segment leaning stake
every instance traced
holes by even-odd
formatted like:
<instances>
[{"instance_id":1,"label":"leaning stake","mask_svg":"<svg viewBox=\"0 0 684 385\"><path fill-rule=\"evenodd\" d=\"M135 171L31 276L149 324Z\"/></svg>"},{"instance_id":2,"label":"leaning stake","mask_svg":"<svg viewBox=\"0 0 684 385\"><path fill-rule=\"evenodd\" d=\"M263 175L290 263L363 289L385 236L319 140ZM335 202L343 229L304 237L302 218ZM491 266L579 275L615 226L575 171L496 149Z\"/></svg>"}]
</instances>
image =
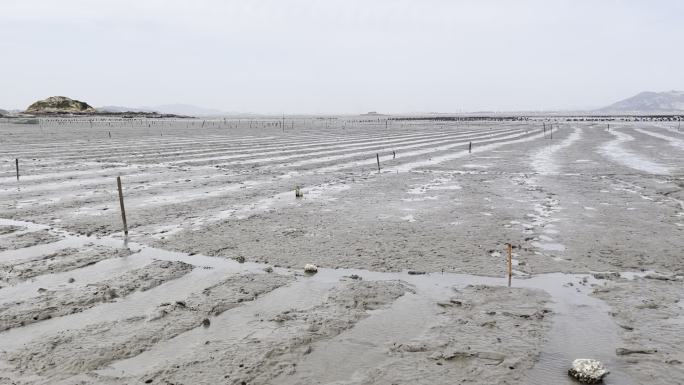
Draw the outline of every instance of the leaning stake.
<instances>
[{"instance_id":1,"label":"leaning stake","mask_svg":"<svg viewBox=\"0 0 684 385\"><path fill-rule=\"evenodd\" d=\"M378 169L378 173L380 173L380 169L381 171L380 166L379 155L380 154L376 153L377 165Z\"/></svg>"},{"instance_id":2,"label":"leaning stake","mask_svg":"<svg viewBox=\"0 0 684 385\"><path fill-rule=\"evenodd\" d=\"M509 288L511 286L512 274L512 245L510 244L508 244L508 284Z\"/></svg>"},{"instance_id":3,"label":"leaning stake","mask_svg":"<svg viewBox=\"0 0 684 385\"><path fill-rule=\"evenodd\" d=\"M117 182L119 198L120 205L124 231L125 236L129 235L128 234L128 231L126 217L124 204L124 200L122 191L122 187L121 180L120 176L117 176Z\"/></svg>"}]
</instances>

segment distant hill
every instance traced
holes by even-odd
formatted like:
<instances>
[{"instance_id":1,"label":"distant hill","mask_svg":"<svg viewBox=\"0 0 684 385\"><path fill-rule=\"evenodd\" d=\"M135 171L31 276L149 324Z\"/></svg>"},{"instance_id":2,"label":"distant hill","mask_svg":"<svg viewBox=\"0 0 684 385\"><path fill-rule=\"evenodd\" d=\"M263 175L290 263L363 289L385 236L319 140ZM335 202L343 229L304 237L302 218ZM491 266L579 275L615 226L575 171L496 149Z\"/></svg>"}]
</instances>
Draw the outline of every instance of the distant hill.
<instances>
[{"instance_id":1,"label":"distant hill","mask_svg":"<svg viewBox=\"0 0 684 385\"><path fill-rule=\"evenodd\" d=\"M149 113L158 112L150 109L135 108L131 107L115 106L103 106L97 108L97 111L103 113L123 113L127 112L144 113Z\"/></svg>"},{"instance_id":2,"label":"distant hill","mask_svg":"<svg viewBox=\"0 0 684 385\"><path fill-rule=\"evenodd\" d=\"M196 116L219 115L223 115L226 113L219 110L183 104L168 104L166 105L162 105L151 107L141 107L144 108L149 108L154 110L157 112L167 114L175 114L179 115Z\"/></svg>"},{"instance_id":3,"label":"distant hill","mask_svg":"<svg viewBox=\"0 0 684 385\"><path fill-rule=\"evenodd\" d=\"M214 109L207 108L184 104L167 104L167 105L135 107L115 106L103 106L96 109L101 112L118 113L128 112L145 113L150 113L171 114L189 116L207 116L226 115L226 112Z\"/></svg>"},{"instance_id":4,"label":"distant hill","mask_svg":"<svg viewBox=\"0 0 684 385\"><path fill-rule=\"evenodd\" d=\"M666 92L642 92L632 97L622 100L603 108L597 111L603 112L618 113L679 113L684 112L684 92L680 91L670 91Z\"/></svg>"},{"instance_id":5,"label":"distant hill","mask_svg":"<svg viewBox=\"0 0 684 385\"><path fill-rule=\"evenodd\" d=\"M97 111L89 105L87 103L62 96L53 96L43 100L38 101L30 105L26 110L27 113L34 114L50 114L55 113L59 114L82 113L93 113Z\"/></svg>"}]
</instances>

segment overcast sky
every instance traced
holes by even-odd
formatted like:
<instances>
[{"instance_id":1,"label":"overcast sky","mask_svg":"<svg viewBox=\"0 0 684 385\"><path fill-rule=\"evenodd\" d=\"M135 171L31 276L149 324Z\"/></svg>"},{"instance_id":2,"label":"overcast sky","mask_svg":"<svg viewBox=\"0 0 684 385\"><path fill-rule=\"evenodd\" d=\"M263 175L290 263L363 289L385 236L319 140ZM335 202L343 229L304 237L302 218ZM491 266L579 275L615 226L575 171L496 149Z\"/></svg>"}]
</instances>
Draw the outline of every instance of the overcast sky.
<instances>
[{"instance_id":1,"label":"overcast sky","mask_svg":"<svg viewBox=\"0 0 684 385\"><path fill-rule=\"evenodd\" d=\"M684 1L571 0L279 0L3 0L0 9L0 108L25 108L33 101L58 94L89 102L92 106L112 105L135 106L183 103L237 112L278 113L441 112L597 108L645 90L660 91L684 88Z\"/></svg>"}]
</instances>

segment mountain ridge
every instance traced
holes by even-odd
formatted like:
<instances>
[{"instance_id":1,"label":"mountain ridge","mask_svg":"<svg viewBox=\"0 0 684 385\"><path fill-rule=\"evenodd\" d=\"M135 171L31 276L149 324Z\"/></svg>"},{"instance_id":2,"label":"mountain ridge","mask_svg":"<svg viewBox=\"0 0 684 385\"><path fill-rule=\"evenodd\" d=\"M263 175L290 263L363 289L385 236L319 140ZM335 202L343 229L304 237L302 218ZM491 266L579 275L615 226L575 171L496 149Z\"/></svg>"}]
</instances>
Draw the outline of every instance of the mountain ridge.
<instances>
[{"instance_id":1,"label":"mountain ridge","mask_svg":"<svg viewBox=\"0 0 684 385\"><path fill-rule=\"evenodd\" d=\"M634 112L649 113L684 112L684 92L672 90L671 91L659 92L645 91L602 108L596 111L605 112L616 112L625 113Z\"/></svg>"}]
</instances>

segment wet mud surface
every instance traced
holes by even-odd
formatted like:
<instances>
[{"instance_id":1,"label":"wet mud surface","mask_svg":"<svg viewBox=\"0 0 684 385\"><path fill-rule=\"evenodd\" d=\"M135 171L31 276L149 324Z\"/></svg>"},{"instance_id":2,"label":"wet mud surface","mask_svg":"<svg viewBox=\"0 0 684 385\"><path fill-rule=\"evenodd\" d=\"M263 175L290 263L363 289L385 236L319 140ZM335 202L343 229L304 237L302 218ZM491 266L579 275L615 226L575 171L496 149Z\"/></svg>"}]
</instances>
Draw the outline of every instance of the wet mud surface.
<instances>
[{"instance_id":1,"label":"wet mud surface","mask_svg":"<svg viewBox=\"0 0 684 385\"><path fill-rule=\"evenodd\" d=\"M303 118L284 131L272 121L161 121L44 122L38 127L0 124L4 165L0 170L0 384L193 384L197 383L258 384L433 384L448 383L573 384L566 371L574 358L597 358L608 366L607 384L684 384L683 329L684 169L684 135L667 123L611 122L554 122L553 140L540 122L421 123L327 122ZM115 176L122 176L130 236L123 238ZM512 246L513 287L507 288L506 244ZM319 265L315 276L301 273L306 263ZM20 158L22 174L16 182L13 159ZM295 186L300 186L304 196L295 199Z\"/></svg>"}]
</instances>

